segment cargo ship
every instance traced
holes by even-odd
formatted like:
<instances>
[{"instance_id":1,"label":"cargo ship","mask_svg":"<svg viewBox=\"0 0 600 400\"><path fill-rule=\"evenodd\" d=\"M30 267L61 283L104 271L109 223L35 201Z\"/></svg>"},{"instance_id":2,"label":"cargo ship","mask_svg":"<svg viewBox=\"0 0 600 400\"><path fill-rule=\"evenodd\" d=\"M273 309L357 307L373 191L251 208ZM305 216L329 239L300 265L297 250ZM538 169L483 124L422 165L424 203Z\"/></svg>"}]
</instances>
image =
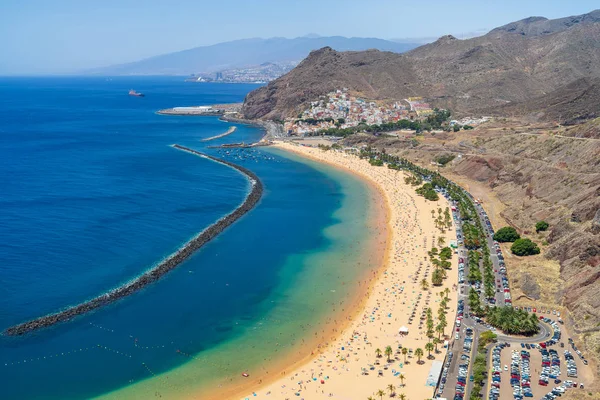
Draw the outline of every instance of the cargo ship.
<instances>
[{"instance_id":1,"label":"cargo ship","mask_svg":"<svg viewBox=\"0 0 600 400\"><path fill-rule=\"evenodd\" d=\"M132 96L139 97L143 97L146 96L142 93L136 92L136 91L132 89L129 91L129 95Z\"/></svg>"}]
</instances>

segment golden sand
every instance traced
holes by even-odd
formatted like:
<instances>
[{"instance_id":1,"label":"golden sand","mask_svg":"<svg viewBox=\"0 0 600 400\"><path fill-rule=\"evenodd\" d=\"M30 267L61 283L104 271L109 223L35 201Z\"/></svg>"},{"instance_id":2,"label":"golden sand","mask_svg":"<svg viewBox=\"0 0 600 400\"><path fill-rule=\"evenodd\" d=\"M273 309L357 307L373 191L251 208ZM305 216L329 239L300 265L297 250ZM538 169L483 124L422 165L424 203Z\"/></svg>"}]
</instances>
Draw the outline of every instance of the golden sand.
<instances>
[{"instance_id":1,"label":"golden sand","mask_svg":"<svg viewBox=\"0 0 600 400\"><path fill-rule=\"evenodd\" d=\"M393 385L396 395L405 394L408 400L432 398L434 388L426 386L426 379L433 360L427 360L425 324L419 327L419 318L423 310L431 306L435 320L440 300L439 293L446 288L450 289L450 300L447 314L448 326L445 333L452 339L453 318L456 313L457 256L453 257L452 268L442 286L423 291L419 282L424 278L430 281L433 270L429 265L427 252L438 243L438 236L445 237L446 243L455 238L454 228L442 234L435 226L431 211L449 206L443 197L437 202L430 202L416 195L414 188L404 183L405 172L372 166L366 161L339 151L328 151L281 142L275 146L338 167L362 177L378 187L389 208L388 222L390 238L384 263L362 302L362 307L334 340L317 348L293 369L280 373L278 378L269 380L242 396L236 395L230 398L305 399L366 399L371 396L375 398L378 390L384 390L389 397L389 386ZM398 345L412 349L421 348L426 352L420 365L415 357L408 357L405 363L403 355L397 353ZM379 348L383 352L388 345L395 351L390 363L384 355L379 359L374 351ZM445 350L440 346L441 353L432 354L438 362L444 360ZM410 329L408 335L399 335L399 329L402 325ZM414 310L416 317L410 325L408 320ZM403 384L399 374L404 377Z\"/></svg>"}]
</instances>

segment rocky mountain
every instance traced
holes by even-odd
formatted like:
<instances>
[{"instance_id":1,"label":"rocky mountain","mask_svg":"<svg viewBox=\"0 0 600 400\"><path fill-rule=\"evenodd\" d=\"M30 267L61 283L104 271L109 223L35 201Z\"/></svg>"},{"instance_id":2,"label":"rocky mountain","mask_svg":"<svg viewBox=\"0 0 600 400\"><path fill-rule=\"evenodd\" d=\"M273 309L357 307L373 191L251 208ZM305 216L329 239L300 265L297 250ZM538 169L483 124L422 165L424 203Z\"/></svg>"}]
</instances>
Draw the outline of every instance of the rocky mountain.
<instances>
[{"instance_id":1,"label":"rocky mountain","mask_svg":"<svg viewBox=\"0 0 600 400\"><path fill-rule=\"evenodd\" d=\"M339 52L327 47L314 51L291 72L248 95L244 108L246 116L252 118L281 118L288 115L294 115L309 102L333 89L345 87L358 94L375 99L401 99L411 96L422 96L433 99L434 105L451 108L455 113L471 113L479 108L488 109L508 104L525 103L530 100L545 95L579 79L600 77L600 10L584 15L553 20L530 18L495 29L483 36L462 40L447 36L403 54L377 51Z\"/></svg>"},{"instance_id":2,"label":"rocky mountain","mask_svg":"<svg viewBox=\"0 0 600 400\"><path fill-rule=\"evenodd\" d=\"M313 50L328 46L341 51L376 49L400 53L416 47L420 44L406 43L400 43L374 38L349 38L337 36L324 37L312 36L291 39L283 38L271 38L267 39L257 38L231 41L208 46L203 46L181 51L157 56L135 62L117 65L85 71L90 74L115 75L185 75L256 66L266 63L277 63L302 60Z\"/></svg>"},{"instance_id":3,"label":"rocky mountain","mask_svg":"<svg viewBox=\"0 0 600 400\"><path fill-rule=\"evenodd\" d=\"M566 125L576 125L583 122L600 117L600 78L580 78L551 92L531 99L525 102L515 103L479 111L487 115L506 116L526 116L533 122L543 120L551 121Z\"/></svg>"},{"instance_id":4,"label":"rocky mountain","mask_svg":"<svg viewBox=\"0 0 600 400\"><path fill-rule=\"evenodd\" d=\"M538 36L547 35L566 30L576 25L585 25L600 22L600 10L596 10L587 14L556 19L552 20L542 17L531 17L496 28L491 32L502 32L500 31L515 33L526 36Z\"/></svg>"}]
</instances>

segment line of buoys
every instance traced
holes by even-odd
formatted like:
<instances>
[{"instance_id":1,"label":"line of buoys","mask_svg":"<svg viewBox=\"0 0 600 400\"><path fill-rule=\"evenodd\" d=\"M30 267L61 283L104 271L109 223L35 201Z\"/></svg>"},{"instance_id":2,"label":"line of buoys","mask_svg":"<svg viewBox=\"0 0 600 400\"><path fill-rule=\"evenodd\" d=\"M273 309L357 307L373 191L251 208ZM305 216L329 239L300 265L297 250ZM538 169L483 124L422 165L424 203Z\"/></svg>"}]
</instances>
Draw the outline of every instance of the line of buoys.
<instances>
[{"instance_id":1,"label":"line of buoys","mask_svg":"<svg viewBox=\"0 0 600 400\"><path fill-rule=\"evenodd\" d=\"M6 367L18 365L22 364L31 363L39 361L48 360L60 357L72 355L93 349L94 348L85 347L87 348L82 348L76 349L66 352L62 352L39 357L21 360L13 362L6 362L2 364Z\"/></svg>"},{"instance_id":2,"label":"line of buoys","mask_svg":"<svg viewBox=\"0 0 600 400\"><path fill-rule=\"evenodd\" d=\"M132 356L122 351L117 350L98 344L95 346L100 349L101 349L118 354L127 358L132 358Z\"/></svg>"},{"instance_id":3,"label":"line of buoys","mask_svg":"<svg viewBox=\"0 0 600 400\"><path fill-rule=\"evenodd\" d=\"M21 335L60 323L107 305L136 292L156 281L164 275L175 268L207 243L217 236L225 229L251 210L259 202L263 192L263 186L258 176L246 168L230 162L197 151L186 147L175 144L174 148L199 156L230 167L238 171L247 177L251 183L251 190L242 204L233 211L210 226L188 242L176 252L145 273L126 284L100 296L57 313L45 316L7 328L4 334L14 336Z\"/></svg>"}]
</instances>

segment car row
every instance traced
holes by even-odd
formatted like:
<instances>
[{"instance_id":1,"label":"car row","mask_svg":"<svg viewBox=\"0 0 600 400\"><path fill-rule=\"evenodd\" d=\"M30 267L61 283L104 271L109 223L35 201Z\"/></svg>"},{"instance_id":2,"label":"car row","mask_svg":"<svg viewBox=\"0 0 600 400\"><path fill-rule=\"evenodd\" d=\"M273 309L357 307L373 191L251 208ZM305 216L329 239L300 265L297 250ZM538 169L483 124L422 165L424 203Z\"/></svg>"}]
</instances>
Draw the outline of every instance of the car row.
<instances>
[{"instance_id":1,"label":"car row","mask_svg":"<svg viewBox=\"0 0 600 400\"><path fill-rule=\"evenodd\" d=\"M464 352L469 353L471 352L473 341L473 329L468 327L465 331L465 337L463 345L463 348Z\"/></svg>"},{"instance_id":2,"label":"car row","mask_svg":"<svg viewBox=\"0 0 600 400\"><path fill-rule=\"evenodd\" d=\"M442 395L446 383L448 378L448 374L450 366L453 356L453 352L449 351L446 359L442 373L442 374L437 392L438 393L438 397Z\"/></svg>"},{"instance_id":3,"label":"car row","mask_svg":"<svg viewBox=\"0 0 600 400\"><path fill-rule=\"evenodd\" d=\"M573 350L580 358L584 364L584 365L588 365L588 362L581 351L577 349L577 347L574 342L570 337L569 339L569 343L571 346Z\"/></svg>"},{"instance_id":4,"label":"car row","mask_svg":"<svg viewBox=\"0 0 600 400\"><path fill-rule=\"evenodd\" d=\"M489 391L489 399L494 400L498 400L499 398L502 367L501 362L501 350L511 345L507 343L498 343L493 347L492 352L492 373L490 386ZM508 370L507 366L505 366L505 370Z\"/></svg>"},{"instance_id":5,"label":"car row","mask_svg":"<svg viewBox=\"0 0 600 400\"><path fill-rule=\"evenodd\" d=\"M577 366L575 362L574 358L572 354L569 350L565 350L564 353L565 361L566 359L567 376L571 378L576 378L577 376Z\"/></svg>"},{"instance_id":6,"label":"car row","mask_svg":"<svg viewBox=\"0 0 600 400\"><path fill-rule=\"evenodd\" d=\"M550 349L540 348L540 351L542 359L542 364L538 384L542 386L547 386L550 380L554 380L556 384L560 382L559 377L561 373L560 366L560 361L557 354L556 350Z\"/></svg>"}]
</instances>

